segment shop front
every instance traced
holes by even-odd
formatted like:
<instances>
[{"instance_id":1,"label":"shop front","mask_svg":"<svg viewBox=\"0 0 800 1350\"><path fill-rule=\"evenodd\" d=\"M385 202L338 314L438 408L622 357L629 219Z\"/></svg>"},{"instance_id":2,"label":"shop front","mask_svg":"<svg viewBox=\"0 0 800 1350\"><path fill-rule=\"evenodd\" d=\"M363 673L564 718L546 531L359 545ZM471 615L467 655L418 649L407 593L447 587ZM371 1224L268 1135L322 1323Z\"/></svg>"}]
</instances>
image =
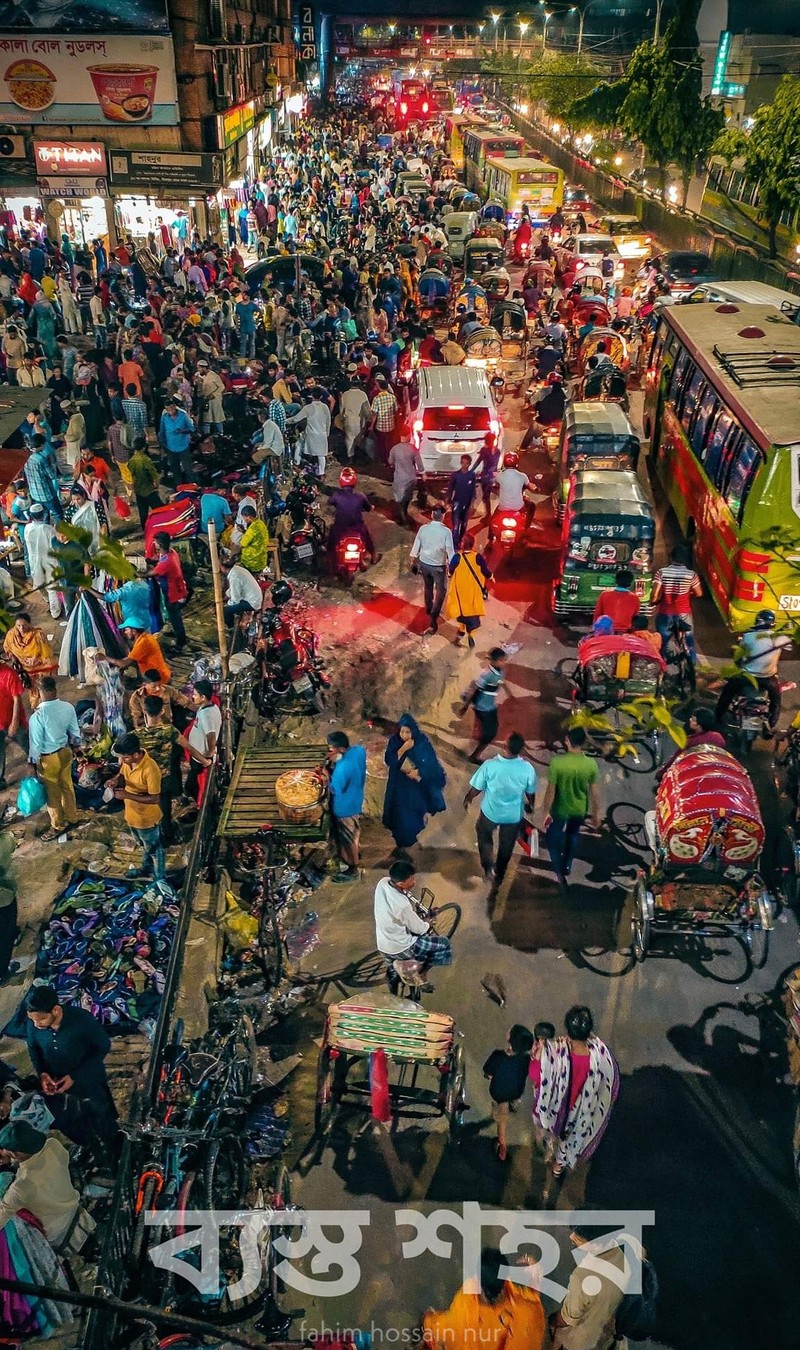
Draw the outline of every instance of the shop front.
<instances>
[{"instance_id":1,"label":"shop front","mask_svg":"<svg viewBox=\"0 0 800 1350\"><path fill-rule=\"evenodd\" d=\"M56 241L65 234L73 245L86 247L99 238L107 249L116 243L111 216L107 176L108 171L106 147L98 142L52 140L34 140L33 149L38 191L48 235Z\"/></svg>"},{"instance_id":2,"label":"shop front","mask_svg":"<svg viewBox=\"0 0 800 1350\"><path fill-rule=\"evenodd\" d=\"M204 239L215 230L209 217L209 202L223 182L223 158L221 154L206 153L121 150L109 150L115 224L120 237L131 238L137 246L149 247L158 255L170 247L183 248L195 238Z\"/></svg>"}]
</instances>

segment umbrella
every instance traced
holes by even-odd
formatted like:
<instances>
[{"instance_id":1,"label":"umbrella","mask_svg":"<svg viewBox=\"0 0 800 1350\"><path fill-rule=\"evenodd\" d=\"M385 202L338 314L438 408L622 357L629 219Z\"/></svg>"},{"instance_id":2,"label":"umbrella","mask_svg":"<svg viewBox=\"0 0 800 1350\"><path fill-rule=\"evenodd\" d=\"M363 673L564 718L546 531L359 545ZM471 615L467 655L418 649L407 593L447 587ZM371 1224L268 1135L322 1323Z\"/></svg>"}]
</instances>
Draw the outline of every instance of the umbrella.
<instances>
[{"instance_id":1,"label":"umbrella","mask_svg":"<svg viewBox=\"0 0 800 1350\"><path fill-rule=\"evenodd\" d=\"M80 590L76 604L67 622L62 643L59 662L59 675L85 679L83 652L88 647L100 648L109 656L118 660L127 655L127 649L116 626L99 596L91 590Z\"/></svg>"}]
</instances>

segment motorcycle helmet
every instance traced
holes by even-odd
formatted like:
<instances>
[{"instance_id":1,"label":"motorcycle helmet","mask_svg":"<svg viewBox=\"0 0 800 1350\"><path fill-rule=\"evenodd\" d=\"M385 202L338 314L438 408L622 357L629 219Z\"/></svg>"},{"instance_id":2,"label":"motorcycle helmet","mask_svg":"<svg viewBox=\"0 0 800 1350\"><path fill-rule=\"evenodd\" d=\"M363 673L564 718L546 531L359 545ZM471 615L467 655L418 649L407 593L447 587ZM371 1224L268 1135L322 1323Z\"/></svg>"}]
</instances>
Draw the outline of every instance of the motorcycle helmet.
<instances>
[{"instance_id":1,"label":"motorcycle helmet","mask_svg":"<svg viewBox=\"0 0 800 1350\"><path fill-rule=\"evenodd\" d=\"M503 469L513 468L517 468L519 464L519 454L515 451L510 451L505 453L503 461Z\"/></svg>"},{"instance_id":2,"label":"motorcycle helmet","mask_svg":"<svg viewBox=\"0 0 800 1350\"><path fill-rule=\"evenodd\" d=\"M293 593L293 589L288 581L281 579L273 584L270 593L273 605L276 609L280 608L286 604L292 599Z\"/></svg>"},{"instance_id":3,"label":"motorcycle helmet","mask_svg":"<svg viewBox=\"0 0 800 1350\"><path fill-rule=\"evenodd\" d=\"M354 488L357 484L358 479L355 471L352 467L346 466L342 470L339 477L339 486L342 488Z\"/></svg>"},{"instance_id":4,"label":"motorcycle helmet","mask_svg":"<svg viewBox=\"0 0 800 1350\"><path fill-rule=\"evenodd\" d=\"M774 612L770 610L765 609L758 612L756 616L755 623L755 628L770 628L774 626L776 621L776 616Z\"/></svg>"},{"instance_id":5,"label":"motorcycle helmet","mask_svg":"<svg viewBox=\"0 0 800 1350\"><path fill-rule=\"evenodd\" d=\"M559 371L553 371L548 374L547 381L548 385L554 385L562 383L563 377Z\"/></svg>"}]
</instances>

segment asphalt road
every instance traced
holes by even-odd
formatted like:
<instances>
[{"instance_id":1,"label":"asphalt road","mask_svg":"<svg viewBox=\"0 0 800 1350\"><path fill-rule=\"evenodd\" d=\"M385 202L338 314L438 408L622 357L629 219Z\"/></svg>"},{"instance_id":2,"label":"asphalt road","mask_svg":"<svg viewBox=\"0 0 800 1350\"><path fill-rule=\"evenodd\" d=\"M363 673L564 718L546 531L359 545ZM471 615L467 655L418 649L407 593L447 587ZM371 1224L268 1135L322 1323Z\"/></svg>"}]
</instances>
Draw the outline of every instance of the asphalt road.
<instances>
[{"instance_id":1,"label":"asphalt road","mask_svg":"<svg viewBox=\"0 0 800 1350\"><path fill-rule=\"evenodd\" d=\"M435 990L425 1004L456 1016L468 1065L468 1123L460 1149L448 1148L442 1121L403 1120L389 1132L354 1112L340 1112L328 1140L313 1136L314 1055L309 1053L293 1084L295 1199L309 1208L368 1210L360 1281L354 1292L335 1298L295 1297L307 1310L301 1328L372 1327L376 1344L399 1339L429 1305L444 1306L460 1283L460 1239L449 1257L403 1258L397 1209L435 1210L477 1200L484 1207L547 1209L551 1216L585 1205L656 1213L644 1236L662 1285L659 1343L681 1350L751 1350L755 1344L786 1350L797 1345L800 1293L790 1274L800 1223L790 1156L794 1093L786 1083L781 1038L767 1014L756 1015L752 996L771 993L798 958L796 917L784 913L776 925L765 969L754 972L735 938L694 953L675 944L635 968L621 949L628 942L623 907L629 879L645 858L641 820L654 799L652 777L605 766L601 776L606 819L599 835L585 834L567 897L558 893L544 859L523 863L491 909L474 850L474 811L462 812L469 728L447 710L496 640L518 645L508 671L509 699L501 711L501 735L522 729L535 765L544 765L564 712L567 689L558 664L573 654L578 632L554 627L547 602L556 556L555 527L547 523L526 555L502 566L476 653L455 656L444 635L423 643L418 591L401 562L406 540L399 528L380 521L377 535L386 557L357 598L358 620L338 610L355 648L371 625L384 642L385 660L407 672L410 691L420 661L443 673L444 698L410 708L434 738L448 774L448 813L431 821L416 852L419 874L441 901L455 900L464 907L452 968L435 972ZM560 1020L576 1000L592 1007L598 1032L613 1048L623 1073L620 1097L599 1153L553 1194L534 1150L527 1103L511 1121L509 1161L500 1165L494 1154L482 1063L513 1021ZM374 948L372 894L389 846L379 823L367 822L364 881L319 892L322 943L305 966L323 977L319 1001L292 1035L320 1034L325 1003L360 989L359 960ZM711 603L703 601L696 612L699 648L713 669L728 657L729 639ZM767 746L759 746L750 764L771 830L780 819ZM498 1008L480 989L488 972L500 974L508 990L508 1007ZM656 494L661 556L672 539L671 524ZM511 398L502 409L512 444L520 406ZM386 487L365 477L364 485L382 495ZM565 1228L552 1230L566 1254Z\"/></svg>"}]
</instances>

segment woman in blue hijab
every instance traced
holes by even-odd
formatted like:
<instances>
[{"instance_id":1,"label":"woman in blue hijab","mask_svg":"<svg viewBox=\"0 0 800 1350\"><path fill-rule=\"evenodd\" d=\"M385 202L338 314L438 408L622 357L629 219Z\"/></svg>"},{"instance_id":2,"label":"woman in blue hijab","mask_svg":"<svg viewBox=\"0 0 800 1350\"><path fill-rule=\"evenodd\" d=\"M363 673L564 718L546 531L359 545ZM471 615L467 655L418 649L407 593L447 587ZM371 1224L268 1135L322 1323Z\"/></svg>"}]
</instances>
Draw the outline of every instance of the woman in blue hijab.
<instances>
[{"instance_id":1,"label":"woman in blue hijab","mask_svg":"<svg viewBox=\"0 0 800 1350\"><path fill-rule=\"evenodd\" d=\"M383 809L383 823L393 836L397 851L407 849L416 843L428 817L447 809L443 794L447 776L440 764L430 739L422 732L414 718L407 713L400 718L396 731L389 740L385 754L385 762L390 768Z\"/></svg>"}]
</instances>

